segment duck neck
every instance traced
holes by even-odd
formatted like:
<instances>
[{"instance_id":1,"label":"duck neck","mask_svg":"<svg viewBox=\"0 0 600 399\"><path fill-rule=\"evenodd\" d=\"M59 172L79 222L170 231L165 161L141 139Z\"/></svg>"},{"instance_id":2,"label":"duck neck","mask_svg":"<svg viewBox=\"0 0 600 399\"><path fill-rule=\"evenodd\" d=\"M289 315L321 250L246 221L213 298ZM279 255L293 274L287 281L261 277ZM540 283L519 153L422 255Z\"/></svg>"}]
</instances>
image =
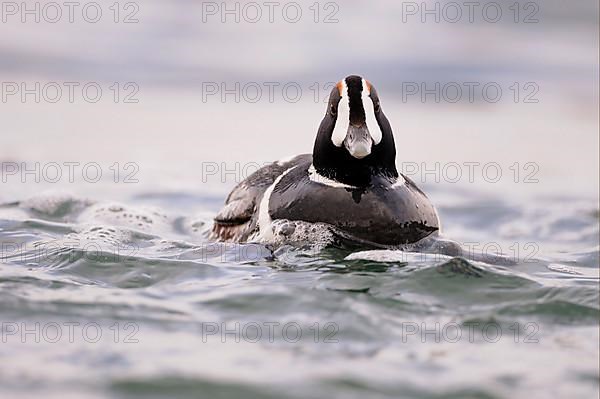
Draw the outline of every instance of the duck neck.
<instances>
[{"instance_id":1,"label":"duck neck","mask_svg":"<svg viewBox=\"0 0 600 399\"><path fill-rule=\"evenodd\" d=\"M341 183L358 187L365 187L370 185L373 177L382 175L391 179L398 178L398 173L395 164L395 150L392 143L392 153L383 145L383 141L377 145L373 145L371 154L362 159L358 159L351 156L344 146L336 147L328 137L321 137L318 135L313 152L313 165L318 174Z\"/></svg>"}]
</instances>

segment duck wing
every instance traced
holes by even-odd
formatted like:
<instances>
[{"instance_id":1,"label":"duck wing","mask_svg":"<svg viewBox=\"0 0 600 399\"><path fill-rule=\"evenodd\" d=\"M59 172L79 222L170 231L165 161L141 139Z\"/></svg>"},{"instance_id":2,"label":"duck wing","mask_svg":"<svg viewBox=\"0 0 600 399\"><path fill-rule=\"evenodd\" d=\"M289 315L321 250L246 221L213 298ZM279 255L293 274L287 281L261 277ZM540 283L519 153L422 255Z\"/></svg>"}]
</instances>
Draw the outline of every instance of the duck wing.
<instances>
[{"instance_id":1,"label":"duck wing","mask_svg":"<svg viewBox=\"0 0 600 399\"><path fill-rule=\"evenodd\" d=\"M256 227L256 217L257 209L264 193L268 187L272 185L277 178L288 169L305 162L312 162L312 154L302 154L288 160L274 162L264 166L253 173L235 187L228 196L224 205L214 218L213 230L211 234L212 238L228 241L240 241L245 240Z\"/></svg>"}]
</instances>

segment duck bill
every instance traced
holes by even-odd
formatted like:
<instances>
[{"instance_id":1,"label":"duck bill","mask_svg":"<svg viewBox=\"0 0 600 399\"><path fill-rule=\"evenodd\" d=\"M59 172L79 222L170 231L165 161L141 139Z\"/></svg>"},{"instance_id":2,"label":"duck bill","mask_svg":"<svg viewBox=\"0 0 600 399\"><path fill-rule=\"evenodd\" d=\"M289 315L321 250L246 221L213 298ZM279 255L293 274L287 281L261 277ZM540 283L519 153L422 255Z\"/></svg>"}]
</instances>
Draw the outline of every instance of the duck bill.
<instances>
[{"instance_id":1,"label":"duck bill","mask_svg":"<svg viewBox=\"0 0 600 399\"><path fill-rule=\"evenodd\" d=\"M347 150L354 158L363 159L371 153L372 142L373 142L370 134L366 125L363 125L358 126L350 125L345 139L344 140L344 145Z\"/></svg>"}]
</instances>

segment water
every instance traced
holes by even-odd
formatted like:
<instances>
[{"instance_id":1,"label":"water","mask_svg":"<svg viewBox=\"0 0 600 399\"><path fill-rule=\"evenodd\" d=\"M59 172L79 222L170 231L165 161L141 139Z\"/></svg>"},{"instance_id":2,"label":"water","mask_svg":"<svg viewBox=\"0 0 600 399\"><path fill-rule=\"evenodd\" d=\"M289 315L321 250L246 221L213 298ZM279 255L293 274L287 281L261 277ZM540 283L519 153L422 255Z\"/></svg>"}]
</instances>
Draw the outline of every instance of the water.
<instances>
[{"instance_id":1,"label":"water","mask_svg":"<svg viewBox=\"0 0 600 399\"><path fill-rule=\"evenodd\" d=\"M472 195L469 203L456 203L448 189L441 193L431 186L443 223L470 252L464 258L396 251L351 251L333 248L216 244L202 238L219 203L215 198L189 194L139 193L125 202L97 201L64 193L42 193L0 208L0 239L4 248L0 274L0 312L3 323L2 356L11 364L0 373L2 395L64 397L67 391L75 397L406 397L425 398L448 397L595 397L598 392L599 287L598 264L598 206L593 200L550 198L516 204ZM502 250L501 262L485 263L471 259Z\"/></svg>"}]
</instances>

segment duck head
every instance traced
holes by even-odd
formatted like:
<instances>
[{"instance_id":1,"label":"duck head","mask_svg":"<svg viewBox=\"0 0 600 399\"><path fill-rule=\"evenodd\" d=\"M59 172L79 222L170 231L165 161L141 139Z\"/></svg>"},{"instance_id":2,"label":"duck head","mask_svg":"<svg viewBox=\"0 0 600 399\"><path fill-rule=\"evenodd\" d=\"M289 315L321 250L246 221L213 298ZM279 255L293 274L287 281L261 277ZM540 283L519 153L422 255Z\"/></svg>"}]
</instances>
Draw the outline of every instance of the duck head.
<instances>
[{"instance_id":1,"label":"duck head","mask_svg":"<svg viewBox=\"0 0 600 399\"><path fill-rule=\"evenodd\" d=\"M313 166L320 175L343 183L358 186L368 186L371 177L376 174L382 174L394 178L398 176L395 164L396 150L392 130L389 122L383 112L377 92L371 83L359 76L351 75L337 83L331 92L326 113L319 127L313 151Z\"/></svg>"}]
</instances>

